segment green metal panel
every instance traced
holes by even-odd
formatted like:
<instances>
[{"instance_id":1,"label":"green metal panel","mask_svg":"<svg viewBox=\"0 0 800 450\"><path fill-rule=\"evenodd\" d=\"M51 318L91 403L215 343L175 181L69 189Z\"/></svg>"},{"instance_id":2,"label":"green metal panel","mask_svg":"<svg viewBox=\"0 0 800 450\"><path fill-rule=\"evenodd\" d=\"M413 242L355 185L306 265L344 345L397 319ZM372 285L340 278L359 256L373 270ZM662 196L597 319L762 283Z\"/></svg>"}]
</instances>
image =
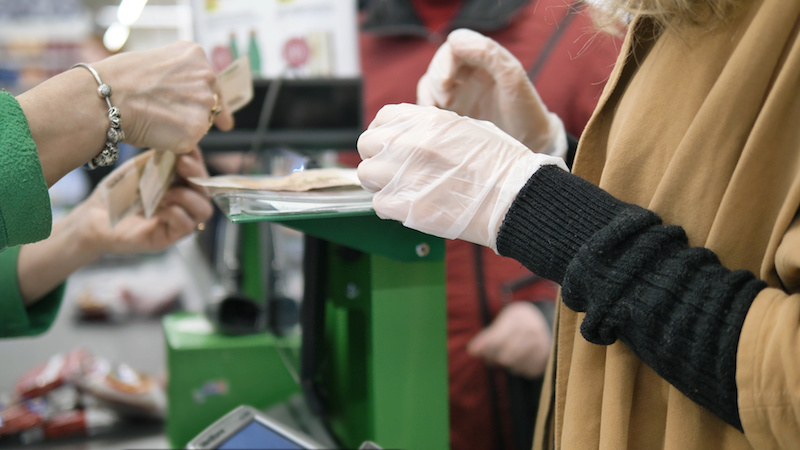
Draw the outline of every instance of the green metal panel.
<instances>
[{"instance_id":1,"label":"green metal panel","mask_svg":"<svg viewBox=\"0 0 800 450\"><path fill-rule=\"evenodd\" d=\"M372 255L371 348L370 356L371 396L374 419L374 440L387 448L449 449L448 393L446 343L445 275L443 261L408 263L395 261Z\"/></svg>"},{"instance_id":2,"label":"green metal panel","mask_svg":"<svg viewBox=\"0 0 800 450\"><path fill-rule=\"evenodd\" d=\"M398 261L366 253L354 257L352 251L343 253L341 247L333 245L328 254L326 355L321 382L327 395L327 418L335 434L347 448L355 448L366 439L372 440L387 448L416 448L445 449L449 447L449 428L447 394L446 321L444 267L443 261Z\"/></svg>"},{"instance_id":3,"label":"green metal panel","mask_svg":"<svg viewBox=\"0 0 800 450\"><path fill-rule=\"evenodd\" d=\"M261 255L262 239L260 227L263 224L257 223L242 223L241 228L242 238L241 259L240 263L244 269L242 273L241 286L242 293L250 298L260 302L267 297L266 287L263 278L265 274L266 266L269 262L263 260Z\"/></svg>"},{"instance_id":4,"label":"green metal panel","mask_svg":"<svg viewBox=\"0 0 800 450\"><path fill-rule=\"evenodd\" d=\"M245 223L263 221L279 223L307 234L369 253L403 261L440 260L444 259L444 245L441 239L407 228L397 221L379 219L372 211L366 212L342 213L320 213L316 215L303 214L287 215L260 215L240 214L229 216L234 223Z\"/></svg>"},{"instance_id":5,"label":"green metal panel","mask_svg":"<svg viewBox=\"0 0 800 450\"><path fill-rule=\"evenodd\" d=\"M403 227L396 221L381 220L372 212L263 216L241 214L229 217L233 222L244 223L264 221L278 223L328 241L325 350L319 383L324 387L326 399L326 419L335 436L348 448L357 448L364 440L371 440L386 448L423 449L449 449L444 240ZM358 258L350 248L360 251Z\"/></svg>"},{"instance_id":6,"label":"green metal panel","mask_svg":"<svg viewBox=\"0 0 800 450\"><path fill-rule=\"evenodd\" d=\"M266 333L238 336L228 336L217 333L202 314L178 312L165 316L162 321L167 349L166 354L169 377L167 391L169 409L166 422L166 434L172 447L180 449L205 428L234 408L244 403L263 409L281 402L300 392L299 386L286 366L282 354L296 360L300 344L299 335L279 337Z\"/></svg>"}]
</instances>

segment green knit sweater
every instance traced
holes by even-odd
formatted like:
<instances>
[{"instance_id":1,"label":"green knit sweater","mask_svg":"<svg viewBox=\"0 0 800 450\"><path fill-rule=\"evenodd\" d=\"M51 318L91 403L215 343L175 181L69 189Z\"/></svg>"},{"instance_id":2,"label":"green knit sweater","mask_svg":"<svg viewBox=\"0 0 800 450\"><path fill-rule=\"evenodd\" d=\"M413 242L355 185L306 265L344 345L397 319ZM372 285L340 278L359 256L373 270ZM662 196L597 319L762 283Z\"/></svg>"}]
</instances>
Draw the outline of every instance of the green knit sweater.
<instances>
[{"instance_id":1,"label":"green knit sweater","mask_svg":"<svg viewBox=\"0 0 800 450\"><path fill-rule=\"evenodd\" d=\"M20 247L9 247L44 239L51 233L52 215L48 191L36 147L23 112L15 98L7 92L0 92L0 337L23 336L39 334L47 330L57 315L63 292L63 284L31 307L25 308L19 292L17 277L17 260Z\"/></svg>"}]
</instances>

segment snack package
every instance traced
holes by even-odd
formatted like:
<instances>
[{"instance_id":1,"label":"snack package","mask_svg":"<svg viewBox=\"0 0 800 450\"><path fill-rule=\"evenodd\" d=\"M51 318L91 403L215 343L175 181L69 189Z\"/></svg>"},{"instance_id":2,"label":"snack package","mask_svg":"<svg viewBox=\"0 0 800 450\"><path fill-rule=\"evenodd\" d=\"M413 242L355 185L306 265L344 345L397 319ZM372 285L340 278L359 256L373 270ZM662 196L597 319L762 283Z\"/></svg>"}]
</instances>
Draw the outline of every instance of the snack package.
<instances>
[{"instance_id":1,"label":"snack package","mask_svg":"<svg viewBox=\"0 0 800 450\"><path fill-rule=\"evenodd\" d=\"M81 374L72 381L80 390L95 397L122 415L130 417L152 418L163 419L166 414L167 404L166 395L163 387L155 377L137 371L123 363L113 363L102 358L95 357L90 360L85 361Z\"/></svg>"},{"instance_id":2,"label":"snack package","mask_svg":"<svg viewBox=\"0 0 800 450\"><path fill-rule=\"evenodd\" d=\"M47 362L25 373L18 381L15 387L16 394L23 399L28 399L43 396L48 392L67 383L81 372L83 364L92 357L90 353L83 349L77 349L69 352L56 354L49 358Z\"/></svg>"},{"instance_id":3,"label":"snack package","mask_svg":"<svg viewBox=\"0 0 800 450\"><path fill-rule=\"evenodd\" d=\"M107 408L99 407L88 407L81 409L77 409L61 412L48 419L36 426L20 432L19 439L22 443L28 445L45 441L55 440L77 436L91 436L110 431L120 420L117 413Z\"/></svg>"},{"instance_id":4,"label":"snack package","mask_svg":"<svg viewBox=\"0 0 800 450\"><path fill-rule=\"evenodd\" d=\"M42 398L36 398L6 405L6 407L0 411L0 437L14 435L41 425L44 421L47 415L48 406L46 400Z\"/></svg>"},{"instance_id":5,"label":"snack package","mask_svg":"<svg viewBox=\"0 0 800 450\"><path fill-rule=\"evenodd\" d=\"M72 434L85 425L87 430L114 423L120 419L131 418L162 419L166 416L167 403L164 385L155 377L135 370L125 363L114 363L94 355L83 349L54 355L45 363L24 374L16 385L16 400L8 399L9 404L0 410L0 436L15 435L32 443ZM47 424L55 416L61 416L60 421ZM113 417L103 411L113 411ZM24 436L19 433L32 430ZM76 411L83 412L64 415Z\"/></svg>"},{"instance_id":6,"label":"snack package","mask_svg":"<svg viewBox=\"0 0 800 450\"><path fill-rule=\"evenodd\" d=\"M44 396L25 399L10 400L0 406L0 437L18 434L43 425L48 420L54 416L80 407L80 396L77 389L73 385L65 384L46 392Z\"/></svg>"}]
</instances>

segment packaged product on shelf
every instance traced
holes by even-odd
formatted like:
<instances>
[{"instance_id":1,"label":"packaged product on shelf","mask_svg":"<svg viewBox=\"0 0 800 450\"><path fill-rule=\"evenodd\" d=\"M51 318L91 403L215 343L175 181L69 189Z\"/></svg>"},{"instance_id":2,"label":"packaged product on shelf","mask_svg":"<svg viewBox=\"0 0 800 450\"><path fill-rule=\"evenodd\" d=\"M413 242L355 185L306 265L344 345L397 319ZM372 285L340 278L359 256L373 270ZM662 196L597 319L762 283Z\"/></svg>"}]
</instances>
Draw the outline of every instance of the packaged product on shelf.
<instances>
[{"instance_id":1,"label":"packaged product on shelf","mask_svg":"<svg viewBox=\"0 0 800 450\"><path fill-rule=\"evenodd\" d=\"M84 362L83 371L72 381L80 390L95 397L109 407L126 417L163 419L166 414L167 402L164 388L155 377L138 371L123 363L114 363L98 356Z\"/></svg>"},{"instance_id":2,"label":"packaged product on shelf","mask_svg":"<svg viewBox=\"0 0 800 450\"><path fill-rule=\"evenodd\" d=\"M47 414L47 410L48 406L43 398L37 398L8 404L0 411L0 437L11 436L36 427L41 425L44 421Z\"/></svg>"},{"instance_id":3,"label":"packaged product on shelf","mask_svg":"<svg viewBox=\"0 0 800 450\"><path fill-rule=\"evenodd\" d=\"M120 421L119 415L111 409L100 407L87 407L80 409L76 409L59 413L37 425L21 432L19 438L20 442L27 445L48 441L80 436L92 436L111 431Z\"/></svg>"},{"instance_id":4,"label":"packaged product on shelf","mask_svg":"<svg viewBox=\"0 0 800 450\"><path fill-rule=\"evenodd\" d=\"M72 351L53 355L44 363L23 374L16 384L15 391L18 396L25 399L39 397L50 391L67 383L81 372L83 363L92 357L90 353L84 349L77 349Z\"/></svg>"}]
</instances>

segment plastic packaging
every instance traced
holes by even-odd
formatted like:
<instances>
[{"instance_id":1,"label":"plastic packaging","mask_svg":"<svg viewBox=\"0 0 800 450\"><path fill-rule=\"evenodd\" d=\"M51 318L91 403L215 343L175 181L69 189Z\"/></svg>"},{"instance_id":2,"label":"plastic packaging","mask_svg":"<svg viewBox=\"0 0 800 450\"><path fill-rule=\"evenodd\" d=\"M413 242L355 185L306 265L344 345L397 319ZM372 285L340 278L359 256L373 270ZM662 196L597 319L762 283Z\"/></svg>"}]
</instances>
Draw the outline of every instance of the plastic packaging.
<instances>
[{"instance_id":1,"label":"plastic packaging","mask_svg":"<svg viewBox=\"0 0 800 450\"><path fill-rule=\"evenodd\" d=\"M27 372L20 378L15 387L16 394L23 399L39 397L56 388L60 387L76 376L81 372L83 363L92 357L90 353L83 349L78 349L65 353L60 353L52 356L44 363Z\"/></svg>"},{"instance_id":2,"label":"plastic packaging","mask_svg":"<svg viewBox=\"0 0 800 450\"><path fill-rule=\"evenodd\" d=\"M123 363L113 363L105 359L96 357L85 361L81 374L74 381L75 385L81 390L96 397L110 407L126 416L148 418L165 418L167 405L166 395L164 389L155 377L136 371L128 365Z\"/></svg>"},{"instance_id":3,"label":"plastic packaging","mask_svg":"<svg viewBox=\"0 0 800 450\"><path fill-rule=\"evenodd\" d=\"M34 399L10 404L0 411L0 437L5 436L13 435L36 427L42 425L47 414L48 405L44 399Z\"/></svg>"},{"instance_id":4,"label":"plastic packaging","mask_svg":"<svg viewBox=\"0 0 800 450\"><path fill-rule=\"evenodd\" d=\"M38 426L29 429L20 433L20 441L25 444L32 444L40 442L78 436L90 436L109 431L120 421L118 414L110 409L104 408L93 407L89 408L78 409L62 412L45 421Z\"/></svg>"}]
</instances>

